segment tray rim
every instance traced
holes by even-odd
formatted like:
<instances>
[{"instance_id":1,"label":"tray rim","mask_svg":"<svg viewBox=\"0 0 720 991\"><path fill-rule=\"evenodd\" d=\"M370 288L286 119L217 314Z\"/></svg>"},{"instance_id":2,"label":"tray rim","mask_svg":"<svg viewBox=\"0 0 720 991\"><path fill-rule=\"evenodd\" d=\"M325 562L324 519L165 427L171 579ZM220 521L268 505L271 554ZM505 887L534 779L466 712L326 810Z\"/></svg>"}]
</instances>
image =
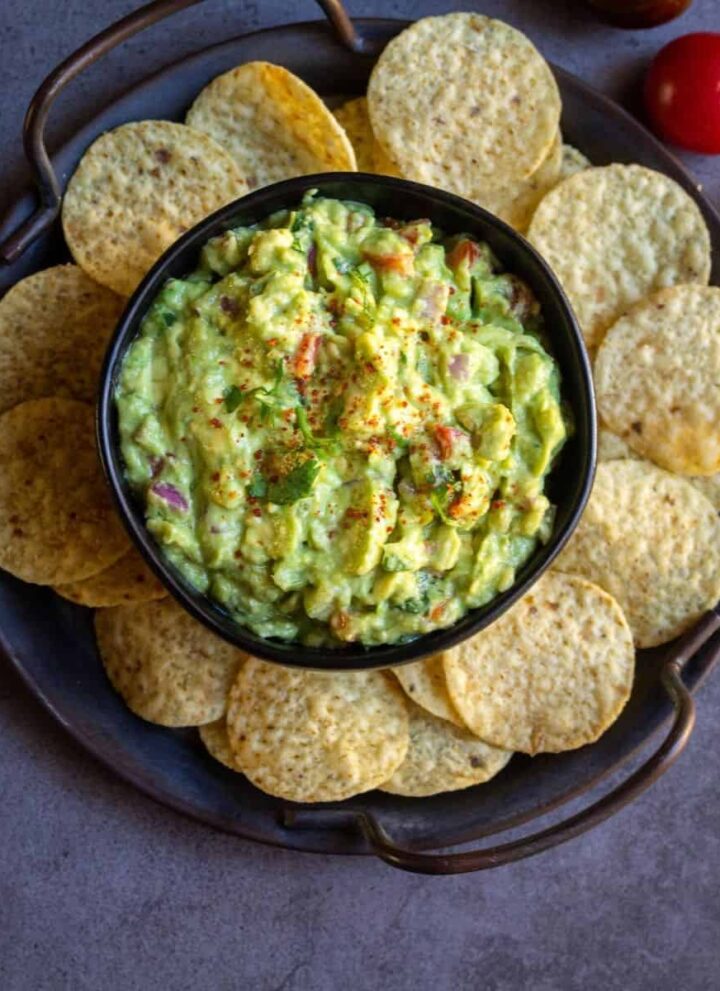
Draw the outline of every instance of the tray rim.
<instances>
[{"instance_id":1,"label":"tray rim","mask_svg":"<svg viewBox=\"0 0 720 991\"><path fill-rule=\"evenodd\" d=\"M102 746L65 719L24 667L22 660L8 639L0 616L0 647L25 686L70 736L98 761L149 798L194 820L223 832L270 846L306 852L340 855L367 855L373 852L368 848L341 851L322 850L260 835L245 825L229 827L221 825L173 794L146 783L103 752ZM322 18L272 26L234 36L198 49L160 67L113 97L54 148L51 159L62 153L67 144L78 139L118 103L192 62L199 62L210 53L253 38L285 32L322 30L334 38L332 27ZM545 803L480 829L468 829L448 840L445 846L456 846L512 829L544 816L594 789L609 777L625 767L669 725L671 714L667 702L662 700L667 713L651 731L612 764ZM720 226L720 212L704 194L701 186L687 167L638 120L613 99L567 70L551 63L553 72L587 98L625 120L636 131L642 131L645 142L650 142L692 189L703 210ZM710 645L698 671L691 679L690 691L695 692L720 660L720 640ZM7 208L0 229L13 228L30 192L22 188L9 192ZM377 29L390 28L395 33L413 21L399 18L354 18L353 23L360 28L364 26ZM417 849L439 848L437 843L431 840L412 844Z\"/></svg>"}]
</instances>

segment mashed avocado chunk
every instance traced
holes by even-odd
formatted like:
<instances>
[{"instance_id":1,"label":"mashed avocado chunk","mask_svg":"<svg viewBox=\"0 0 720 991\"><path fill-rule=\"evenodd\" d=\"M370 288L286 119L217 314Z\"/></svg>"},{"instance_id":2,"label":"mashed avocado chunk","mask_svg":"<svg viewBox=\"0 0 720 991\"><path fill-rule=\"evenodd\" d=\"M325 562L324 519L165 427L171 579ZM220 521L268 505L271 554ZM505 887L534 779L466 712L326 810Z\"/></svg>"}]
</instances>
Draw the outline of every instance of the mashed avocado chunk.
<instances>
[{"instance_id":1,"label":"mashed avocado chunk","mask_svg":"<svg viewBox=\"0 0 720 991\"><path fill-rule=\"evenodd\" d=\"M544 346L539 305L524 282L500 270L488 247L466 236L446 237L425 220L401 221L377 218L368 206L308 195L297 210L276 214L263 224L229 231L206 244L195 273L168 281L154 302L125 359L116 395L126 473L146 508L147 526L166 557L185 578L258 635L329 647L353 640L369 645L399 642L451 624L512 585L517 571L551 530L553 510L544 492L545 479L567 435L560 404L558 367Z\"/></svg>"}]
</instances>

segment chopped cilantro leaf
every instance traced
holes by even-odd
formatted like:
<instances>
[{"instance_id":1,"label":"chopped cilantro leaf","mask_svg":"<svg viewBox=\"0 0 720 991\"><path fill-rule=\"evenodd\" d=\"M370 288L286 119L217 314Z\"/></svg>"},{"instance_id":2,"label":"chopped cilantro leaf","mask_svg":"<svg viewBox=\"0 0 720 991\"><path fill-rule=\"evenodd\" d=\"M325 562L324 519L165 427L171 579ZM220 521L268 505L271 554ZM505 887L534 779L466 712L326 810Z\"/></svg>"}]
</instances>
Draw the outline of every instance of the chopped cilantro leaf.
<instances>
[{"instance_id":1,"label":"chopped cilantro leaf","mask_svg":"<svg viewBox=\"0 0 720 991\"><path fill-rule=\"evenodd\" d=\"M312 458L295 467L284 479L276 483L270 483L267 487L267 497L270 502L282 505L291 504L310 495L321 468L320 460Z\"/></svg>"},{"instance_id":2,"label":"chopped cilantro leaf","mask_svg":"<svg viewBox=\"0 0 720 991\"><path fill-rule=\"evenodd\" d=\"M330 437L323 437L315 435L312 431L305 408L300 404L295 409L298 427L303 436L306 445L309 449L335 451L337 446L334 439Z\"/></svg>"},{"instance_id":3,"label":"chopped cilantro leaf","mask_svg":"<svg viewBox=\"0 0 720 991\"><path fill-rule=\"evenodd\" d=\"M447 510L457 490L457 485L443 485L433 490L430 494L430 501L436 513L445 524L452 526L457 526L457 521L448 515Z\"/></svg>"},{"instance_id":4,"label":"chopped cilantro leaf","mask_svg":"<svg viewBox=\"0 0 720 991\"><path fill-rule=\"evenodd\" d=\"M258 471L256 470L247 489L248 496L252 498L262 499L266 497L268 488L267 482L263 475Z\"/></svg>"},{"instance_id":5,"label":"chopped cilantro leaf","mask_svg":"<svg viewBox=\"0 0 720 991\"><path fill-rule=\"evenodd\" d=\"M230 413L235 411L243 400L245 394L236 385L231 385L224 394L224 403L226 411Z\"/></svg>"},{"instance_id":6,"label":"chopped cilantro leaf","mask_svg":"<svg viewBox=\"0 0 720 991\"><path fill-rule=\"evenodd\" d=\"M388 427L387 430L388 434L398 447L403 448L407 448L409 445L409 441L392 427Z\"/></svg>"}]
</instances>

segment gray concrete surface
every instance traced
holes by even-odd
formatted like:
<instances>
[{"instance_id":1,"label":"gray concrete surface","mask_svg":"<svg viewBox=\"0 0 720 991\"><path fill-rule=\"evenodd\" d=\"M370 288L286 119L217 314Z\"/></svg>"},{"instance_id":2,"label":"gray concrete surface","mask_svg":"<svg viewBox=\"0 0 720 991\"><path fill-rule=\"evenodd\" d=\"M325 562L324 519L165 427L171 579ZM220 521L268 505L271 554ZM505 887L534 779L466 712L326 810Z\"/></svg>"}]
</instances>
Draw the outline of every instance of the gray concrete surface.
<instances>
[{"instance_id":1,"label":"gray concrete surface","mask_svg":"<svg viewBox=\"0 0 720 991\"><path fill-rule=\"evenodd\" d=\"M480 876L434 879L402 875L369 860L328 859L267 849L213 833L153 804L114 778L65 737L0 661L0 988L4 991L99 991L229 989L247 991L381 991L475 991L637 991L708 991L720 987L720 771L720 678L716 675L699 695L699 726L682 761L641 800L596 831L539 858ZM93 33L135 5L131 0L4 0L0 7L0 199L20 173L19 130L25 104L45 71ZM720 26L720 2L699 0L681 22L650 32L622 33L599 26L579 3L562 0L492 0L471 6L507 18L530 33L549 56L617 97L628 98L650 54L675 33ZM238 30L317 16L311 3L212 2L182 15L171 25L132 42L74 88L52 126L58 136L123 85L179 53ZM396 16L416 16L442 9L438 2L356 3L352 12ZM694 159L691 163L717 202L720 198L720 159Z\"/></svg>"}]
</instances>

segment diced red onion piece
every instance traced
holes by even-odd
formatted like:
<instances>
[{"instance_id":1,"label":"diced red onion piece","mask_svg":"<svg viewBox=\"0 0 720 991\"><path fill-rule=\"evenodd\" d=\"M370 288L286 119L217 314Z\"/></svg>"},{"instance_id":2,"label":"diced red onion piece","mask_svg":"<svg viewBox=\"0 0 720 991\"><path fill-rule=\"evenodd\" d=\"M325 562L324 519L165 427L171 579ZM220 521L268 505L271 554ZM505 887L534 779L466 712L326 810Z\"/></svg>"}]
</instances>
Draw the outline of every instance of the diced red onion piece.
<instances>
[{"instance_id":1,"label":"diced red onion piece","mask_svg":"<svg viewBox=\"0 0 720 991\"><path fill-rule=\"evenodd\" d=\"M448 368L452 377L458 381L466 381L469 376L469 367L468 354L454 354L449 363Z\"/></svg>"},{"instance_id":2,"label":"diced red onion piece","mask_svg":"<svg viewBox=\"0 0 720 991\"><path fill-rule=\"evenodd\" d=\"M159 498L166 502L169 506L183 512L187 511L189 507L185 497L170 483L159 482L151 486L151 491Z\"/></svg>"}]
</instances>

